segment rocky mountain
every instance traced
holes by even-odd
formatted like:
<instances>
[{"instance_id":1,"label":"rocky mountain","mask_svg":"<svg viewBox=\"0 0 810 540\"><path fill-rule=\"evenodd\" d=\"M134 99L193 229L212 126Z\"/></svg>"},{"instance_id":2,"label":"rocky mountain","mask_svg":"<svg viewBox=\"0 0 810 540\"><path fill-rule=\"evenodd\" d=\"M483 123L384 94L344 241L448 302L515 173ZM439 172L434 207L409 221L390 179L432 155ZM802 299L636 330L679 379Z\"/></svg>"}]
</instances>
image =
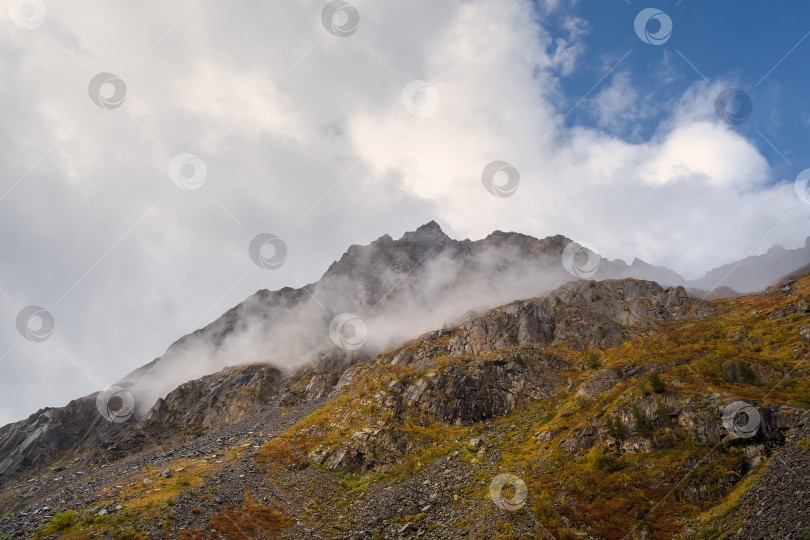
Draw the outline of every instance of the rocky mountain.
<instances>
[{"instance_id":1,"label":"rocky mountain","mask_svg":"<svg viewBox=\"0 0 810 540\"><path fill-rule=\"evenodd\" d=\"M174 538L495 538L719 537L729 531L742 538L805 538L810 531L808 513L810 478L801 467L810 449L810 375L807 365L810 342L810 276L806 272L783 280L760 294L712 299L629 275L646 273L663 281L675 275L644 263L597 260L562 236L540 239L499 231L478 242L452 240L433 222L396 240L384 236L368 246L354 246L315 283L296 290L260 291L210 325L175 342L163 357L128 375L118 386L0 428L0 538L57 537ZM329 330L344 312L356 313L352 335Z\"/></svg>"},{"instance_id":2,"label":"rocky mountain","mask_svg":"<svg viewBox=\"0 0 810 540\"><path fill-rule=\"evenodd\" d=\"M704 277L689 282L688 286L709 290L721 283L740 292L754 292L761 291L772 284L779 278L810 264L810 237L808 237L803 248L788 250L776 245L768 250L765 254L747 257L739 261L721 266L706 273Z\"/></svg>"},{"instance_id":3,"label":"rocky mountain","mask_svg":"<svg viewBox=\"0 0 810 540\"><path fill-rule=\"evenodd\" d=\"M432 329L451 324L472 311L477 312L517 299L537 296L571 280L581 278L601 280L631 277L658 282L665 286L685 286L693 295L710 298L734 296L740 291L761 290L789 272L810 263L810 250L771 250L768 254L714 270L699 280L688 282L675 272L635 259L631 264L605 259L562 236L539 239L517 233L495 232L480 241L450 239L435 222L430 222L396 240L386 235L366 246L351 246L339 261L332 264L319 281L298 289L285 288L278 291L259 291L206 327L176 341L162 357L125 377L119 384L128 387L135 397L137 415L142 416L159 398L183 382L209 374L231 363L269 362L286 369L306 362L331 367L352 362L364 355L374 355ZM362 352L354 352L336 347L327 334L330 323L340 313L356 314L368 329Z\"/></svg>"},{"instance_id":4,"label":"rocky mountain","mask_svg":"<svg viewBox=\"0 0 810 540\"><path fill-rule=\"evenodd\" d=\"M323 367L345 365L364 355L376 354L432 329L450 324L471 311L481 311L516 299L536 296L577 277L561 265L564 249L572 242L561 235L540 240L522 234L496 232L480 241L457 241L447 236L435 222L430 222L396 240L386 235L366 246L351 246L341 259L332 264L319 281L298 289L285 288L278 291L259 291L206 327L177 341L163 357L125 377L119 384L129 387L136 399L137 413L142 416L157 399L184 381L211 373L228 364L268 361L283 367L295 367L307 362ZM327 334L331 320L340 313L352 313L360 318L367 329L363 350L356 352L336 347ZM597 276L603 278L628 277L632 269L623 262L602 260L597 257ZM653 267L637 267L637 277L659 272Z\"/></svg>"}]
</instances>

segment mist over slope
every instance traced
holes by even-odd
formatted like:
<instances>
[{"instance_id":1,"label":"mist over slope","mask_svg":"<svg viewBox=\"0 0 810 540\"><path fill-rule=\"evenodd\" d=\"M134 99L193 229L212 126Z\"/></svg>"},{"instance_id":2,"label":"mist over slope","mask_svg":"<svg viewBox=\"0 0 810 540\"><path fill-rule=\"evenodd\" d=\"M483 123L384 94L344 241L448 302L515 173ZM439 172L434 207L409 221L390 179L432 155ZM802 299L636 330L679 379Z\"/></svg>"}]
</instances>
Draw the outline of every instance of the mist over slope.
<instances>
[{"instance_id":1,"label":"mist over slope","mask_svg":"<svg viewBox=\"0 0 810 540\"><path fill-rule=\"evenodd\" d=\"M665 285L683 285L708 290L720 285L743 291L768 285L791 270L810 262L810 247L793 251L775 249L757 259L746 259L729 271L723 267L694 282L688 282L675 272L635 259L630 266L620 260L603 259L561 235L540 239L518 233L495 232L481 240L453 240L433 221L395 240L386 235L366 246L351 246L339 261L332 264L318 282L297 289L287 288L276 291L260 290L209 325L175 342L162 357L127 375L121 382L135 397L137 415L144 415L156 401L182 383L230 366L253 363L269 363L286 370L308 363L320 368L341 365L379 353L427 331L458 323L467 316L518 299L536 297L568 281L581 278L602 279L634 278L650 280Z\"/></svg>"}]
</instances>

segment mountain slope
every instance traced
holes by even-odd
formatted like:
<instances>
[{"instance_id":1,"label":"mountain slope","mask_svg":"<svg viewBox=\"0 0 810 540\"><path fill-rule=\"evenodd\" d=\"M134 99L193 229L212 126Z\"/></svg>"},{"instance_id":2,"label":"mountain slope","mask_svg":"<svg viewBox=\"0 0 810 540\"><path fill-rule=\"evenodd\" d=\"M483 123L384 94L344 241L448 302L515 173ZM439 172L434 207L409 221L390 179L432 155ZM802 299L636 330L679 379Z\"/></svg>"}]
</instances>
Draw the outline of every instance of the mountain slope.
<instances>
[{"instance_id":1,"label":"mountain slope","mask_svg":"<svg viewBox=\"0 0 810 540\"><path fill-rule=\"evenodd\" d=\"M802 538L810 529L810 520L783 508L807 508L807 495L774 493L780 477L791 473L794 490L808 495L808 474L783 469L807 451L810 383L807 367L810 333L810 275L784 281L764 294L707 302L688 296L684 290L638 280L580 281L569 283L548 294L485 311L353 365L324 371L309 367L286 373L266 364L231 368L174 389L141 420L112 425L117 432L95 433L50 470L8 477L2 487L0 533L11 538L56 532L76 538L102 532L130 538L200 538L235 537L353 538L625 537L669 538L692 531L714 537L741 529L741 538ZM724 423L722 413L742 399L751 404L747 413L758 420L753 426ZM757 520L746 521L752 495L767 512L766 531ZM664 381L664 388L653 386L653 371Z\"/></svg>"}]
</instances>

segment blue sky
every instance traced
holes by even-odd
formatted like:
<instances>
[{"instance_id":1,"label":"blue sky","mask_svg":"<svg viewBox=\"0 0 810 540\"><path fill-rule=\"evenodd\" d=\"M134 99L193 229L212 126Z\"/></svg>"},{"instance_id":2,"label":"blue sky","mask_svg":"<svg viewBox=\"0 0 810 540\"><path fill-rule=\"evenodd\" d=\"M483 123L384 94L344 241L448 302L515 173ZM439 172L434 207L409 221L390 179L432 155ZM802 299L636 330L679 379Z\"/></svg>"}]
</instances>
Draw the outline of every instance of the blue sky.
<instances>
[{"instance_id":1,"label":"blue sky","mask_svg":"<svg viewBox=\"0 0 810 540\"><path fill-rule=\"evenodd\" d=\"M659 120L670 113L668 104L703 76L712 82L721 80L749 95L754 105L752 116L746 123L735 128L753 142L773 167L775 181L792 181L798 171L810 166L810 37L810 2L796 0L775 2L719 0L706 1L688 0L646 3L617 0L584 0L559 16L577 15L588 21L588 31L582 38L588 49L586 65L589 69L581 69L561 79L567 104L574 103L589 90L627 50L633 51L615 70L606 82L618 73L628 72L640 92L649 95L657 105L658 113L635 124L642 138L653 136ZM671 37L664 45L654 46L643 43L634 32L633 23L637 13L645 7L655 7L669 15L674 23ZM568 125L594 123L588 106L579 106L567 120ZM627 129L620 134L631 139Z\"/></svg>"}]
</instances>

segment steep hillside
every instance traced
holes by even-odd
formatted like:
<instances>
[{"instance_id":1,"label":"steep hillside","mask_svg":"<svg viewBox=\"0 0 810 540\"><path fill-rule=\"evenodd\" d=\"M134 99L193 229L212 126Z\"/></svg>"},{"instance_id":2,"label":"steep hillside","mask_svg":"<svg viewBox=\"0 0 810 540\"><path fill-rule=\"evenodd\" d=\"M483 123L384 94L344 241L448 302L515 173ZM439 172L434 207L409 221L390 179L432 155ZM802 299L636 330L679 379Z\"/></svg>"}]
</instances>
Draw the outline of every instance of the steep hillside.
<instances>
[{"instance_id":1,"label":"steep hillside","mask_svg":"<svg viewBox=\"0 0 810 540\"><path fill-rule=\"evenodd\" d=\"M82 439L62 432L74 444L44 470L48 457L36 453L29 465L2 477L0 537L221 538L627 538L805 538L810 532L810 477L805 466L810 445L810 274L782 280L766 293L707 302L690 296L683 290L640 280L574 281L540 296L477 313L353 365L315 365L288 372L263 364L231 368L182 385L157 402L139 421L107 422ZM7 445L41 428L36 422L0 430L0 441ZM68 429L64 410L51 410L51 432ZM69 406L81 411L87 405L80 399Z\"/></svg>"},{"instance_id":2,"label":"steep hillside","mask_svg":"<svg viewBox=\"0 0 810 540\"><path fill-rule=\"evenodd\" d=\"M317 282L298 289L287 288L276 291L259 291L206 327L177 341L163 357L125 377L122 382L136 398L137 414L142 415L161 397L181 383L216 371L228 363L270 362L283 368L296 367L307 361L321 368L344 367L361 357L377 354L429 330L451 324L471 310L480 311L520 298L535 297L577 277L567 271L562 263L571 240L561 236L538 239L521 234L496 232L479 241L455 240L447 236L434 221L395 240L386 235L365 246L351 246L341 259L332 264ZM362 351L350 352L335 347L325 331L334 317L344 311L362 317L369 331ZM595 279L661 277L666 270L636 262L632 267L621 261L611 261L595 256Z\"/></svg>"}]
</instances>

